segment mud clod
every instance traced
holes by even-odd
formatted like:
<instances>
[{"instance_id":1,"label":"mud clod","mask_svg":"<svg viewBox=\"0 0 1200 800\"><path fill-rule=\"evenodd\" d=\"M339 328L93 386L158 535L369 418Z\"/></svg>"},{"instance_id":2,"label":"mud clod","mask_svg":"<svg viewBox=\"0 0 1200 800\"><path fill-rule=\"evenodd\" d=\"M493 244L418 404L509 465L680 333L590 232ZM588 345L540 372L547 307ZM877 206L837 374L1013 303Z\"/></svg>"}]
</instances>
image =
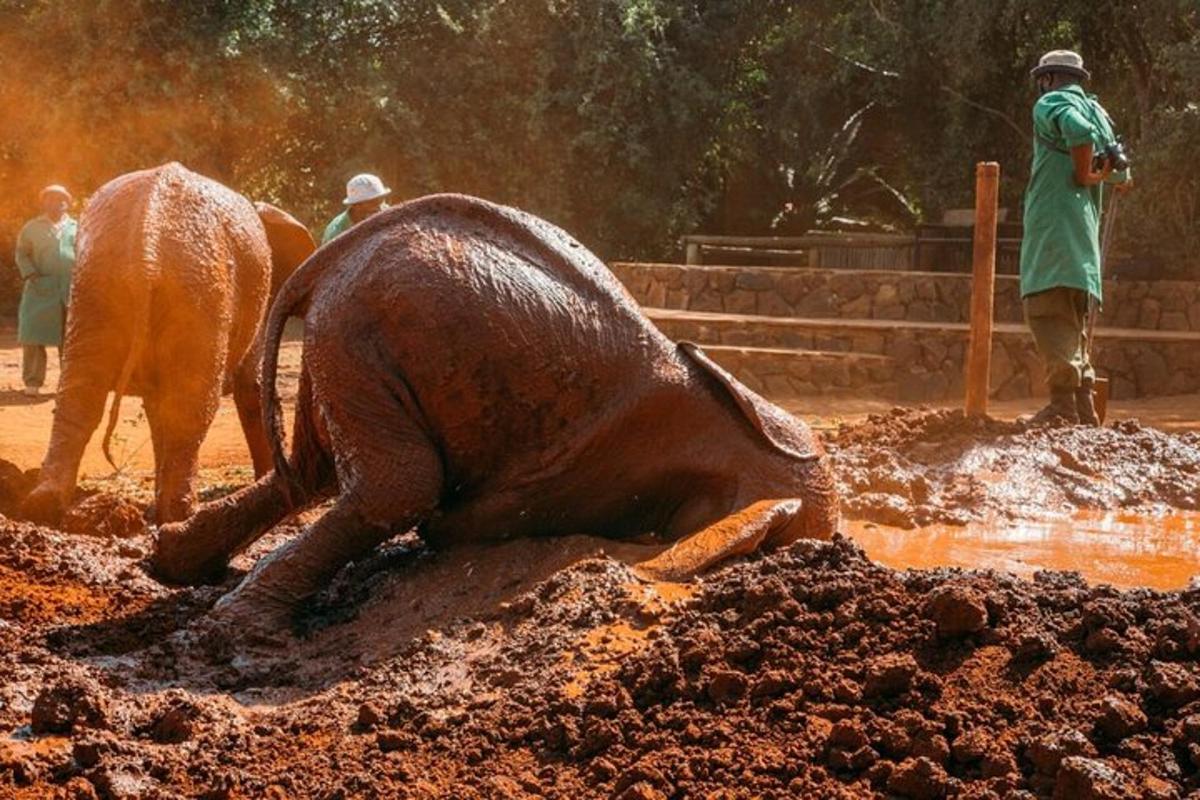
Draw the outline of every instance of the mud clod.
<instances>
[{"instance_id":1,"label":"mud clod","mask_svg":"<svg viewBox=\"0 0 1200 800\"><path fill-rule=\"evenodd\" d=\"M1184 705L1200 697L1200 685L1194 671L1188 669L1181 664L1153 661L1147 671L1146 678L1146 691L1149 697L1164 706L1172 708Z\"/></svg>"},{"instance_id":2,"label":"mud clod","mask_svg":"<svg viewBox=\"0 0 1200 800\"><path fill-rule=\"evenodd\" d=\"M718 670L713 672L707 690L708 697L715 703L720 704L736 701L745 695L748 688L748 681L745 675L731 670Z\"/></svg>"},{"instance_id":3,"label":"mud clod","mask_svg":"<svg viewBox=\"0 0 1200 800\"><path fill-rule=\"evenodd\" d=\"M947 775L941 767L928 758L921 757L905 760L892 772L887 782L888 790L902 797L914 800L939 800L947 795L948 784Z\"/></svg>"},{"instance_id":4,"label":"mud clod","mask_svg":"<svg viewBox=\"0 0 1200 800\"><path fill-rule=\"evenodd\" d=\"M1111 741L1119 741L1127 737L1141 732L1146 728L1147 718L1144 712L1135 704L1121 697L1109 695L1100 702L1100 715L1096 724L1096 730L1103 737Z\"/></svg>"},{"instance_id":5,"label":"mud clod","mask_svg":"<svg viewBox=\"0 0 1200 800\"><path fill-rule=\"evenodd\" d=\"M1031 664L1045 660L1053 656L1058 651L1058 644L1053 636L1045 632L1027 632L1021 632L1011 647L1013 661L1020 664Z\"/></svg>"},{"instance_id":6,"label":"mud clod","mask_svg":"<svg viewBox=\"0 0 1200 800\"><path fill-rule=\"evenodd\" d=\"M90 728L105 728L108 723L109 713L107 704L100 695L97 687L86 682L66 682L52 685L42 690L34 700L30 721L33 732L38 734L69 733L77 729Z\"/></svg>"},{"instance_id":7,"label":"mud clod","mask_svg":"<svg viewBox=\"0 0 1200 800\"><path fill-rule=\"evenodd\" d=\"M0 514L15 516L20 503L36 484L37 470L23 471L13 463L0 458Z\"/></svg>"},{"instance_id":8,"label":"mud clod","mask_svg":"<svg viewBox=\"0 0 1200 800\"><path fill-rule=\"evenodd\" d=\"M1123 800L1134 797L1125 778L1101 760L1076 756L1064 758L1059 768L1053 794L1054 800Z\"/></svg>"},{"instance_id":9,"label":"mud clod","mask_svg":"<svg viewBox=\"0 0 1200 800\"><path fill-rule=\"evenodd\" d=\"M62 520L62 529L69 533L112 539L128 539L145 534L146 528L143 509L118 495L107 493L97 493L85 498L68 509Z\"/></svg>"},{"instance_id":10,"label":"mud clod","mask_svg":"<svg viewBox=\"0 0 1200 800\"><path fill-rule=\"evenodd\" d=\"M153 741L162 744L177 744L187 741L192 738L194 721L198 715L198 711L192 704L185 702L176 702L168 705L157 714L149 729L149 734Z\"/></svg>"},{"instance_id":11,"label":"mud clod","mask_svg":"<svg viewBox=\"0 0 1200 800\"><path fill-rule=\"evenodd\" d=\"M931 594L926 609L927 616L935 623L938 636L945 639L951 639L977 633L987 627L988 613L982 597L976 592L965 586L943 586Z\"/></svg>"},{"instance_id":12,"label":"mud clod","mask_svg":"<svg viewBox=\"0 0 1200 800\"><path fill-rule=\"evenodd\" d=\"M917 662L910 654L893 654L872 660L867 666L862 695L867 698L888 697L902 693L909 689L918 670Z\"/></svg>"}]
</instances>

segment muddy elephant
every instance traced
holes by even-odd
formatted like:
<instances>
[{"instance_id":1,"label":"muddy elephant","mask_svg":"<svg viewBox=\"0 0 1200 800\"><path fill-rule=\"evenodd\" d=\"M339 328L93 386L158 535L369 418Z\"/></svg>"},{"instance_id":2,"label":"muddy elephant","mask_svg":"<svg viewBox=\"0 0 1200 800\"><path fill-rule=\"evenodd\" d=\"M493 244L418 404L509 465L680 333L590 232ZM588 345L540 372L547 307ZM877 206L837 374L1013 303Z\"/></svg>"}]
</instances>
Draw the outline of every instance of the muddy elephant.
<instances>
[{"instance_id":1,"label":"muddy elephant","mask_svg":"<svg viewBox=\"0 0 1200 800\"><path fill-rule=\"evenodd\" d=\"M606 266L562 230L523 212L465 196L439 194L389 209L323 248L286 282L267 317L262 397L276 468L259 482L160 531L154 561L160 575L175 582L196 582L218 575L229 559L290 513L333 495L334 504L293 539L263 558L239 587L223 598L216 614L243 627L283 621L296 603L317 591L341 567L397 533L414 529L432 546L462 541L588 532L607 537L634 537L654 532L677 544L640 567L647 577L681 578L729 556L806 537L828 538L835 529L838 506L828 459L807 426L746 388L693 344L676 345L654 328ZM281 332L292 315L304 315L306 329L291 456L285 456L275 381Z\"/></svg>"},{"instance_id":2,"label":"muddy elephant","mask_svg":"<svg viewBox=\"0 0 1200 800\"><path fill-rule=\"evenodd\" d=\"M156 470L155 507L158 521L176 521L190 514L199 447L217 411L221 394L232 391L257 474L267 472L272 461L261 414L258 378L262 325L273 284L277 288L316 247L310 234L299 222L273 206L256 205L222 185L174 163L120 176L98 189L81 218L60 385L50 441L37 484L23 504L24 515L38 521L56 523L73 494L84 449L102 419L108 392L115 392L102 445L111 464L110 444L123 395L141 395L150 432Z\"/></svg>"}]
</instances>

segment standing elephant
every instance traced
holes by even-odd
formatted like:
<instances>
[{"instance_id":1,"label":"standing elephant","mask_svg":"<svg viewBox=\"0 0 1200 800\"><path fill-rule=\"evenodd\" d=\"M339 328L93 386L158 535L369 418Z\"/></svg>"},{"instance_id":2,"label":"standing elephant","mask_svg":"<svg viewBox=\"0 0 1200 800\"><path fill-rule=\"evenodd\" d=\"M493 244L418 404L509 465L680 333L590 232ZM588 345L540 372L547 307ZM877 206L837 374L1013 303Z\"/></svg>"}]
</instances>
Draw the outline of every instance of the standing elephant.
<instances>
[{"instance_id":1,"label":"standing elephant","mask_svg":"<svg viewBox=\"0 0 1200 800\"><path fill-rule=\"evenodd\" d=\"M199 447L213 419L222 393L232 390L257 473L268 471L271 458L261 415L258 371L261 349L260 329L271 292L316 248L310 233L292 217L268 205L255 206L239 194L178 164L173 163L119 177L100 188L88 204L80 224L60 389L49 446L37 485L22 507L29 519L57 522L74 491L83 450L102 419L108 391L115 392L103 443L107 458L122 394L141 395L150 429L156 468L156 509L159 522L178 520L190 514Z\"/></svg>"},{"instance_id":2,"label":"standing elephant","mask_svg":"<svg viewBox=\"0 0 1200 800\"><path fill-rule=\"evenodd\" d=\"M729 556L806 537L828 538L835 529L838 506L828 459L807 426L745 387L692 344L676 345L657 331L606 267L565 232L528 214L465 196L441 194L384 211L322 249L286 282L267 317L262 394L276 470L227 499L204 506L186 522L162 528L155 555L156 569L167 579L189 583L217 575L231 557L290 513L336 493L334 505L294 539L260 560L246 580L221 602L219 616L240 626L279 624L297 602L317 591L340 567L397 533L414 527L430 543L591 532L610 537L631 537L654 532L679 543L640 567L646 576L683 578ZM284 455L275 380L282 328L291 314L305 315L306 331L292 455Z\"/></svg>"}]
</instances>

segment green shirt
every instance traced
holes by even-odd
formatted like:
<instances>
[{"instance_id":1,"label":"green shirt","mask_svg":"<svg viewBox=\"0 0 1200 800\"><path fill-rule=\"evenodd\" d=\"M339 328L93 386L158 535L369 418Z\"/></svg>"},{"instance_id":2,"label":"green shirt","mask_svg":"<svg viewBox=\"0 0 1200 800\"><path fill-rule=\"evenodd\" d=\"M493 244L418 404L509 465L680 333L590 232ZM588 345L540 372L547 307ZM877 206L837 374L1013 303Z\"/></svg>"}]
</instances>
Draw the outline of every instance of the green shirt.
<instances>
[{"instance_id":1,"label":"green shirt","mask_svg":"<svg viewBox=\"0 0 1200 800\"><path fill-rule=\"evenodd\" d=\"M68 216L63 218L58 228L45 216L39 216L26 224L18 235L15 256L16 264L23 280L23 287L19 310L18 339L21 344L60 346L70 289L71 272L75 263L76 221Z\"/></svg>"},{"instance_id":2,"label":"green shirt","mask_svg":"<svg viewBox=\"0 0 1200 800\"><path fill-rule=\"evenodd\" d=\"M1110 118L1094 96L1086 94L1080 86L1074 85L1042 95L1033 110L1034 152L1031 176L1024 203L1024 230L1020 261L1021 297L1057 287L1078 288L1102 300L1101 256L1099 239L1103 186L1082 187L1075 183L1071 148L1090 142L1097 153L1115 140ZM1123 182L1128 176L1123 174L1112 177L1111 182Z\"/></svg>"},{"instance_id":3,"label":"green shirt","mask_svg":"<svg viewBox=\"0 0 1200 800\"><path fill-rule=\"evenodd\" d=\"M321 242L323 244L327 243L343 233L354 225L348 209L333 218L328 224L324 230Z\"/></svg>"}]
</instances>

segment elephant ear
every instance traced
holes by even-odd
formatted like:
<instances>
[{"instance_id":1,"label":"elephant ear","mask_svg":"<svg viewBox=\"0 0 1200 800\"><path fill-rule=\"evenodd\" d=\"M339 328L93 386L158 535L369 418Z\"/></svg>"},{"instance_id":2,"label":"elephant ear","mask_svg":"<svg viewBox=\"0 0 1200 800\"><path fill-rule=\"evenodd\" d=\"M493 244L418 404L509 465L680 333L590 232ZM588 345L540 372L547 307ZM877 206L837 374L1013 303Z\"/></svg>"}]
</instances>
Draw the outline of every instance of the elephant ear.
<instances>
[{"instance_id":1,"label":"elephant ear","mask_svg":"<svg viewBox=\"0 0 1200 800\"><path fill-rule=\"evenodd\" d=\"M777 450L788 456L801 460L811 461L819 459L822 453L807 427L794 417L749 389L726 370L715 362L696 344L689 342L679 342L678 348L720 383L752 426Z\"/></svg>"},{"instance_id":2,"label":"elephant ear","mask_svg":"<svg viewBox=\"0 0 1200 800\"><path fill-rule=\"evenodd\" d=\"M272 255L271 297L273 298L284 281L315 251L317 246L311 234L305 226L288 213L272 205L256 201L255 208L265 228Z\"/></svg>"}]
</instances>

